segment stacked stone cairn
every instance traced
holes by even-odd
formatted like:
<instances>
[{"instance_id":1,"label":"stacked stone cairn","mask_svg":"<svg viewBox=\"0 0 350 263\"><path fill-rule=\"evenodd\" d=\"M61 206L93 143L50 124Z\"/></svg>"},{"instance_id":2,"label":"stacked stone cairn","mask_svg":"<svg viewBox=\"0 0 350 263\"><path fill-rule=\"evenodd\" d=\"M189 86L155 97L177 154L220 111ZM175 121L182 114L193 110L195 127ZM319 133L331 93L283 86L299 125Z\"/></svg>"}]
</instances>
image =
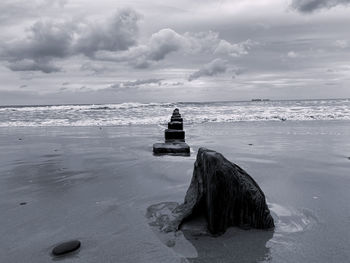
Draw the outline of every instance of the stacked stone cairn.
<instances>
[{"instance_id":1,"label":"stacked stone cairn","mask_svg":"<svg viewBox=\"0 0 350 263\"><path fill-rule=\"evenodd\" d=\"M153 150L154 154L158 155L162 155L167 154L173 155L190 156L190 148L185 142L185 132L183 129L183 120L180 113L179 114L179 109L175 108L172 115L171 120L168 124L168 129L165 130L165 143L155 143L153 146Z\"/></svg>"}]
</instances>

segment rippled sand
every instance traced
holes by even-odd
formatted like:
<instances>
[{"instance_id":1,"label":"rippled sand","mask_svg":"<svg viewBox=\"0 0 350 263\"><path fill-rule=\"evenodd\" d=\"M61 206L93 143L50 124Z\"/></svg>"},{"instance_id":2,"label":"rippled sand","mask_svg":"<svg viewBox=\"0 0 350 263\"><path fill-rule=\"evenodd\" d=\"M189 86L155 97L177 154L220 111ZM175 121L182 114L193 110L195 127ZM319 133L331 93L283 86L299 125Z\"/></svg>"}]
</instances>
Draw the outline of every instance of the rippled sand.
<instances>
[{"instance_id":1,"label":"rippled sand","mask_svg":"<svg viewBox=\"0 0 350 263\"><path fill-rule=\"evenodd\" d=\"M50 255L51 248L59 242L75 238L83 242L79 252L68 258L63 262L296 262L347 262L350 257L350 193L348 189L350 184L350 121L326 121L288 122L257 122L197 124L185 127L187 140L193 151L191 157L152 156L152 143L162 141L163 126L88 127L0 128L0 248L7 253L0 253L0 262L49 262L54 260ZM178 233L163 233L153 226L145 214L149 206L163 202L182 202L192 176L193 165L197 149L202 146L222 152L225 157L241 166L258 182L265 194L276 224L276 231L243 230L231 227L222 237L214 238L207 233L204 218L199 218L187 223ZM165 205L158 209L164 211Z\"/></svg>"}]
</instances>

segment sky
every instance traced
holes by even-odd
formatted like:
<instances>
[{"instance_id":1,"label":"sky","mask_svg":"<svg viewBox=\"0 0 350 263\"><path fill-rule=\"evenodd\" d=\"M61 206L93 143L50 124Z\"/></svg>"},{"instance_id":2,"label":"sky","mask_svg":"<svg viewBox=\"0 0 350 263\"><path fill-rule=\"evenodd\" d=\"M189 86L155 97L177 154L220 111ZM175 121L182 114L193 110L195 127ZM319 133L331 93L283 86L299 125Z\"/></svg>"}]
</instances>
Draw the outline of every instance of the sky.
<instances>
[{"instance_id":1,"label":"sky","mask_svg":"<svg viewBox=\"0 0 350 263\"><path fill-rule=\"evenodd\" d=\"M255 98L282 99L350 98L350 0L136 0L126 1L104 0L0 0L0 105L13 105L91 103L207 101L248 100Z\"/></svg>"}]
</instances>

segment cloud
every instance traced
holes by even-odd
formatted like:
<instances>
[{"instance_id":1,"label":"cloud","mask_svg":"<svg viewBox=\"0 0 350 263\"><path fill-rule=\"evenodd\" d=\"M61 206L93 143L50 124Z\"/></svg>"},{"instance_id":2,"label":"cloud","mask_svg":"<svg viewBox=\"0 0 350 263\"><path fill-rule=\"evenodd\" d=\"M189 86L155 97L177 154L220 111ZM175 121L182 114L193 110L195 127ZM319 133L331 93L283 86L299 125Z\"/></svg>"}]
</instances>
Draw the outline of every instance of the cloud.
<instances>
[{"instance_id":1,"label":"cloud","mask_svg":"<svg viewBox=\"0 0 350 263\"><path fill-rule=\"evenodd\" d=\"M162 80L163 79L158 79L153 78L149 79L145 79L141 80L129 81L122 82L123 86L129 87L133 87L142 85L147 84L159 84Z\"/></svg>"},{"instance_id":2,"label":"cloud","mask_svg":"<svg viewBox=\"0 0 350 263\"><path fill-rule=\"evenodd\" d=\"M9 64L8 68L13 71L40 71L45 73L49 73L58 72L62 70L58 67L47 61L43 60L44 61L40 60L22 59L24 60L15 61Z\"/></svg>"},{"instance_id":3,"label":"cloud","mask_svg":"<svg viewBox=\"0 0 350 263\"><path fill-rule=\"evenodd\" d=\"M237 67L234 67L232 68L228 71L232 73L232 79L234 79L240 75L242 75L245 71L246 73L246 69Z\"/></svg>"},{"instance_id":4,"label":"cloud","mask_svg":"<svg viewBox=\"0 0 350 263\"><path fill-rule=\"evenodd\" d=\"M201 67L199 70L191 74L188 79L190 81L197 79L203 76L213 76L221 73L225 73L227 70L228 69L226 61L219 58L217 58Z\"/></svg>"},{"instance_id":5,"label":"cloud","mask_svg":"<svg viewBox=\"0 0 350 263\"><path fill-rule=\"evenodd\" d=\"M88 62L82 63L80 67L80 70L87 71L89 71L93 73L94 74L104 73L104 72L108 71L108 67L105 66L100 63L96 63L96 62L93 63L89 61Z\"/></svg>"},{"instance_id":6,"label":"cloud","mask_svg":"<svg viewBox=\"0 0 350 263\"><path fill-rule=\"evenodd\" d=\"M338 5L346 5L350 4L350 0L292 0L291 5L292 8L300 12L305 13L311 13L317 10L322 9L328 9L334 7Z\"/></svg>"},{"instance_id":7,"label":"cloud","mask_svg":"<svg viewBox=\"0 0 350 263\"><path fill-rule=\"evenodd\" d=\"M187 52L190 53L197 54L201 53L212 54L215 50L220 42L219 33L217 32L209 31L205 31L203 32L186 32L184 35L188 42L187 47Z\"/></svg>"},{"instance_id":8,"label":"cloud","mask_svg":"<svg viewBox=\"0 0 350 263\"><path fill-rule=\"evenodd\" d=\"M62 8L69 2L66 0L34 0L30 1L16 0L0 0L0 20L1 24L9 24L13 23L17 24L21 21L26 19L30 17L34 17L38 15L41 15L47 11L53 8L57 11L57 8Z\"/></svg>"},{"instance_id":9,"label":"cloud","mask_svg":"<svg viewBox=\"0 0 350 263\"><path fill-rule=\"evenodd\" d=\"M95 58L101 60L120 62L126 61L131 65L136 68L147 68L155 62L161 61L169 54L184 48L186 45L187 39L173 30L168 28L165 28L151 35L150 39L148 40L146 44L141 44L137 46L131 47L127 50L123 52L114 53L108 52L100 52L96 54Z\"/></svg>"},{"instance_id":10,"label":"cloud","mask_svg":"<svg viewBox=\"0 0 350 263\"><path fill-rule=\"evenodd\" d=\"M23 39L19 39L11 42L4 46L7 55L13 60L32 59L36 60L39 59L56 57L58 58L62 58L68 55L70 51L71 44L73 39L73 33L72 26L66 23L55 23L51 21L39 21L34 24L30 29L30 33Z\"/></svg>"},{"instance_id":11,"label":"cloud","mask_svg":"<svg viewBox=\"0 0 350 263\"><path fill-rule=\"evenodd\" d=\"M251 47L258 43L248 40L235 44L233 44L223 39L219 39L219 34L211 31L194 33L188 32L180 34L170 28L166 28L160 30L152 35L146 43L131 47L127 50L119 52L111 52L101 51L97 52L94 58L98 60L120 62L126 62L130 65L136 68L147 68L156 63L165 59L170 53L179 52L185 56L194 55L208 55L237 57L248 54Z\"/></svg>"},{"instance_id":12,"label":"cloud","mask_svg":"<svg viewBox=\"0 0 350 263\"><path fill-rule=\"evenodd\" d=\"M8 26L9 25L14 25L18 26L20 23L24 22L28 19L32 19L39 16L42 16L50 12L55 13L60 13L64 7L68 2L67 0L33 0L29 1L23 0L0 0L0 24Z\"/></svg>"},{"instance_id":13,"label":"cloud","mask_svg":"<svg viewBox=\"0 0 350 263\"><path fill-rule=\"evenodd\" d=\"M177 81L175 82L162 82L161 85L164 86L183 86L184 84L183 82Z\"/></svg>"},{"instance_id":14,"label":"cloud","mask_svg":"<svg viewBox=\"0 0 350 263\"><path fill-rule=\"evenodd\" d=\"M41 4L45 6L54 6L56 5L62 8L68 3L68 0L43 0Z\"/></svg>"},{"instance_id":15,"label":"cloud","mask_svg":"<svg viewBox=\"0 0 350 263\"><path fill-rule=\"evenodd\" d=\"M151 36L148 47L149 47L148 59L152 60L157 61L164 59L166 55L170 53L178 50L182 47L184 47L186 43L186 39L182 36L174 31L174 30L168 28L164 29L163 29L156 33Z\"/></svg>"},{"instance_id":16,"label":"cloud","mask_svg":"<svg viewBox=\"0 0 350 263\"><path fill-rule=\"evenodd\" d=\"M218 54L227 55L234 57L236 57L248 54L248 52L251 48L252 46L257 44L257 43L252 41L249 39L245 41L237 44L232 44L225 40L221 40L214 51L214 54Z\"/></svg>"},{"instance_id":17,"label":"cloud","mask_svg":"<svg viewBox=\"0 0 350 263\"><path fill-rule=\"evenodd\" d=\"M349 45L348 41L344 40L336 40L334 44L335 46L340 48L344 49L348 47L349 47Z\"/></svg>"},{"instance_id":18,"label":"cloud","mask_svg":"<svg viewBox=\"0 0 350 263\"><path fill-rule=\"evenodd\" d=\"M73 50L77 53L82 53L89 57L93 57L96 52L101 50L104 51L113 51L126 50L135 44L138 33L138 23L140 15L131 9L121 9L115 16L103 23L89 23L81 25L78 31L79 36Z\"/></svg>"},{"instance_id":19,"label":"cloud","mask_svg":"<svg viewBox=\"0 0 350 263\"><path fill-rule=\"evenodd\" d=\"M62 22L58 21L38 21L29 29L29 33L24 37L7 43L2 46L2 55L9 63L9 69L16 71L41 71L45 73L50 73L59 71L58 67L52 64L53 59L61 59L72 56L83 54L89 57L93 57L97 51L103 50L112 51L125 50L136 43L137 31L138 31L137 22L139 18L138 14L131 9L123 9L118 11L114 17L103 23L92 23L84 21L77 23L74 21Z\"/></svg>"},{"instance_id":20,"label":"cloud","mask_svg":"<svg viewBox=\"0 0 350 263\"><path fill-rule=\"evenodd\" d=\"M290 51L287 53L287 57L290 58L296 58L300 55L294 51Z\"/></svg>"},{"instance_id":21,"label":"cloud","mask_svg":"<svg viewBox=\"0 0 350 263\"><path fill-rule=\"evenodd\" d=\"M219 37L219 33L211 31L207 31L205 32L196 32L198 33L187 32L183 35L186 40L184 47L186 48L186 52L192 54L202 54L200 53L219 55L237 57L248 54L250 49L259 43L253 41L249 39L245 41L237 43L232 43Z\"/></svg>"},{"instance_id":22,"label":"cloud","mask_svg":"<svg viewBox=\"0 0 350 263\"><path fill-rule=\"evenodd\" d=\"M129 81L119 82L109 86L107 89L119 89L119 90L123 89L138 88L141 86L149 84L154 84L161 85L161 81L164 79L149 78L151 79L142 79L133 81Z\"/></svg>"},{"instance_id":23,"label":"cloud","mask_svg":"<svg viewBox=\"0 0 350 263\"><path fill-rule=\"evenodd\" d=\"M219 37L217 32L210 31L193 33L189 32L181 34L170 28L164 28L154 33L143 43L138 43L138 23L141 17L137 12L129 8L118 10L114 16L101 21L93 22L85 19L60 21L61 20L41 20L34 23L23 36L1 45L1 59L7 61L7 67L13 71L40 71L44 73L51 73L62 71L56 63L75 56L83 55L89 60L82 63L79 69L91 71L99 74L107 70L106 61L126 64L134 68L144 69L157 64L165 59L173 53L178 52L179 56L187 59L189 55L196 57L208 55L210 57L238 57L248 54L250 49L257 43L249 39L239 43L232 43ZM57 0L56 3L66 3Z\"/></svg>"}]
</instances>

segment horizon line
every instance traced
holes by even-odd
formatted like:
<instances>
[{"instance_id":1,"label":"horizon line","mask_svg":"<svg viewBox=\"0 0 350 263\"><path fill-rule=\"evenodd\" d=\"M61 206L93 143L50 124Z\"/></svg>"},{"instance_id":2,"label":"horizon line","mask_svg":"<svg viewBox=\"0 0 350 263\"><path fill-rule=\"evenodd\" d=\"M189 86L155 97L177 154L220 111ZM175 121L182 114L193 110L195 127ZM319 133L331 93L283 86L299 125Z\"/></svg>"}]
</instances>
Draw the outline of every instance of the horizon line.
<instances>
[{"instance_id":1,"label":"horizon line","mask_svg":"<svg viewBox=\"0 0 350 263\"><path fill-rule=\"evenodd\" d=\"M144 102L130 101L122 102L116 103L118 102L106 103L72 103L50 104L18 104L0 105L0 107L4 108L7 107L34 107L57 106L76 106L95 105L116 104L131 103L150 104L154 103L163 104L174 104L178 103L180 104L191 103L196 104L213 103L217 103L240 102L255 102L259 103L260 102L283 101L309 101L332 100L349 100L350 98L320 98L298 99L279 99L259 98L252 98L254 99L246 100L234 100L200 101L186 101L168 102L162 101L164 102ZM261 101L252 101L256 99L261 99Z\"/></svg>"}]
</instances>

